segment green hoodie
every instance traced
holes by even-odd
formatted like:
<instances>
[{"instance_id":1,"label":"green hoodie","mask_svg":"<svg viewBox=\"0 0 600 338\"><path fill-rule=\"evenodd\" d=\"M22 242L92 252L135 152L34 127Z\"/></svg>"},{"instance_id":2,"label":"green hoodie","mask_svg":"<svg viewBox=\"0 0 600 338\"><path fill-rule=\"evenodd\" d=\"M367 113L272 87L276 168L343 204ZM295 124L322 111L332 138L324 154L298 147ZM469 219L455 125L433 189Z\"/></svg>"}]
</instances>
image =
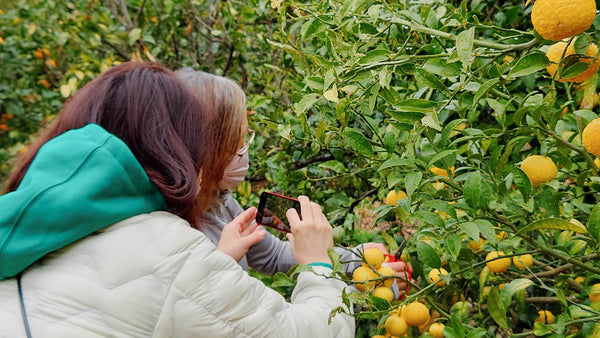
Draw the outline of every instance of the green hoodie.
<instances>
[{"instance_id":1,"label":"green hoodie","mask_svg":"<svg viewBox=\"0 0 600 338\"><path fill-rule=\"evenodd\" d=\"M156 186L152 183L135 157L124 142L97 125L90 124L82 128L69 131L47 142L38 152L17 190L0 196L0 280L14 276L45 255L68 245L100 229L127 218L143 213L166 209L166 203Z\"/></svg>"}]
</instances>

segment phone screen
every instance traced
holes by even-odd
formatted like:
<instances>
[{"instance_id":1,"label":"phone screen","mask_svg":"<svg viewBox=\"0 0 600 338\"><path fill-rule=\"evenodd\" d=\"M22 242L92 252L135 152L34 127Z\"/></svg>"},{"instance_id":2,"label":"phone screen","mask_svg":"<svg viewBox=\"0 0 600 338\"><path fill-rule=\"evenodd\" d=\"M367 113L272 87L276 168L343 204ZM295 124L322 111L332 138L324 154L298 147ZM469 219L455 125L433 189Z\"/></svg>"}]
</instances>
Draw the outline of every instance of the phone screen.
<instances>
[{"instance_id":1,"label":"phone screen","mask_svg":"<svg viewBox=\"0 0 600 338\"><path fill-rule=\"evenodd\" d=\"M301 210L299 201L289 197L267 192L263 192L260 197L260 201L256 218L256 222L258 223L281 231L290 232L289 222L286 216L287 209L296 209L299 215L301 215L300 209Z\"/></svg>"}]
</instances>

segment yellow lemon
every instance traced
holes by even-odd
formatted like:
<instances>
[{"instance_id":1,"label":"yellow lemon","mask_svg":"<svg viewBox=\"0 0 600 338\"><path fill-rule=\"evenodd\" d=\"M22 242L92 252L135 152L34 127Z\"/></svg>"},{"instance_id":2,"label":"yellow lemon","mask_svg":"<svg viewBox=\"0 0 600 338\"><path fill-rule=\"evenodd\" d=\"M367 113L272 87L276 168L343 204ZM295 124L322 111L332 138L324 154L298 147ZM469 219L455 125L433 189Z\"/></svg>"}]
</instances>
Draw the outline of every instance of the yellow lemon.
<instances>
[{"instance_id":1,"label":"yellow lemon","mask_svg":"<svg viewBox=\"0 0 600 338\"><path fill-rule=\"evenodd\" d=\"M600 117L591 121L584 129L582 135L582 143L586 150L593 155L600 156Z\"/></svg>"},{"instance_id":2,"label":"yellow lemon","mask_svg":"<svg viewBox=\"0 0 600 338\"><path fill-rule=\"evenodd\" d=\"M503 64L504 63L508 63L514 61L514 57L507 55L502 59Z\"/></svg>"},{"instance_id":3,"label":"yellow lemon","mask_svg":"<svg viewBox=\"0 0 600 338\"><path fill-rule=\"evenodd\" d=\"M394 298L393 292L387 287L377 287L373 292L373 296L375 296L386 300L389 302L391 302Z\"/></svg>"},{"instance_id":4,"label":"yellow lemon","mask_svg":"<svg viewBox=\"0 0 600 338\"><path fill-rule=\"evenodd\" d=\"M443 332L444 327L446 327L443 324L439 323L433 323L429 328L429 334L433 336L435 338L444 338L445 336Z\"/></svg>"},{"instance_id":5,"label":"yellow lemon","mask_svg":"<svg viewBox=\"0 0 600 338\"><path fill-rule=\"evenodd\" d=\"M526 267L531 267L533 263L533 258L531 254L524 254L526 255L517 256L513 256L513 262L516 267L522 270L526 270Z\"/></svg>"},{"instance_id":6,"label":"yellow lemon","mask_svg":"<svg viewBox=\"0 0 600 338\"><path fill-rule=\"evenodd\" d=\"M575 278L574 281L580 284L583 284L585 281L585 277L581 276L579 276Z\"/></svg>"},{"instance_id":7,"label":"yellow lemon","mask_svg":"<svg viewBox=\"0 0 600 338\"><path fill-rule=\"evenodd\" d=\"M429 169L429 170L436 175L440 176L449 177L448 170L436 167L433 167ZM453 166L449 169L450 171L452 177L454 173L454 166Z\"/></svg>"},{"instance_id":8,"label":"yellow lemon","mask_svg":"<svg viewBox=\"0 0 600 338\"><path fill-rule=\"evenodd\" d=\"M378 274L379 274L383 277L390 276L394 276L395 272L391 267L387 266L382 266L376 270ZM388 287L388 288L392 286L394 281L394 278L386 278L381 284L386 287Z\"/></svg>"},{"instance_id":9,"label":"yellow lemon","mask_svg":"<svg viewBox=\"0 0 600 338\"><path fill-rule=\"evenodd\" d=\"M369 264L376 269L380 267L383 262L384 262L385 258L383 254L379 249L375 248L369 248L364 252L364 256L365 260L368 265L366 265L363 261L363 266L368 267Z\"/></svg>"},{"instance_id":10,"label":"yellow lemon","mask_svg":"<svg viewBox=\"0 0 600 338\"><path fill-rule=\"evenodd\" d=\"M479 240L478 242L473 240L469 242L468 246L474 251L477 252L481 251L481 249L483 246L485 242L486 241L482 238L479 238Z\"/></svg>"},{"instance_id":11,"label":"yellow lemon","mask_svg":"<svg viewBox=\"0 0 600 338\"><path fill-rule=\"evenodd\" d=\"M444 280L440 280L440 275L448 275L448 273L445 269L441 268L437 269L434 269L430 271L428 276L429 278L430 283L436 283L436 286L440 287L445 285L446 284Z\"/></svg>"},{"instance_id":12,"label":"yellow lemon","mask_svg":"<svg viewBox=\"0 0 600 338\"><path fill-rule=\"evenodd\" d=\"M508 270L511 264L511 259L507 257L508 258L502 258L491 261L488 261L495 258L500 257L506 255L501 251L492 251L486 256L485 260L490 262L486 262L486 266L493 272L498 273L504 272Z\"/></svg>"},{"instance_id":13,"label":"yellow lemon","mask_svg":"<svg viewBox=\"0 0 600 338\"><path fill-rule=\"evenodd\" d=\"M591 301L593 302L598 301L600 301L600 283L597 283L593 285L588 296Z\"/></svg>"},{"instance_id":14,"label":"yellow lemon","mask_svg":"<svg viewBox=\"0 0 600 338\"><path fill-rule=\"evenodd\" d=\"M550 311L546 310L537 311L539 315L537 319L535 319L536 322L540 322L546 324L550 324L554 323L555 319L555 317Z\"/></svg>"},{"instance_id":15,"label":"yellow lemon","mask_svg":"<svg viewBox=\"0 0 600 338\"><path fill-rule=\"evenodd\" d=\"M407 333L409 328L407 321L403 318L399 316L392 314L386 320L384 325L386 332L394 336L401 336Z\"/></svg>"},{"instance_id":16,"label":"yellow lemon","mask_svg":"<svg viewBox=\"0 0 600 338\"><path fill-rule=\"evenodd\" d=\"M375 285L375 281L368 281L378 278L375 272L369 268L361 266L354 270L353 275L353 279L356 283L355 286L359 291L364 292L373 289L374 285Z\"/></svg>"},{"instance_id":17,"label":"yellow lemon","mask_svg":"<svg viewBox=\"0 0 600 338\"><path fill-rule=\"evenodd\" d=\"M415 326L419 326L429 321L430 317L429 310L425 305L417 301L416 301L407 305L403 308L401 316L405 319L408 324Z\"/></svg>"},{"instance_id":18,"label":"yellow lemon","mask_svg":"<svg viewBox=\"0 0 600 338\"><path fill-rule=\"evenodd\" d=\"M585 71L571 78L563 78L557 80L560 82L570 82L579 83L587 80L597 72L600 67L600 59L594 60L598 51L598 47L594 44L590 44L585 52L585 57L580 57L578 61L590 64ZM560 41L556 43L548 48L546 55L551 64L546 68L550 76L554 76L558 68L558 65L561 59L570 55L576 54L573 44L566 45L568 43Z\"/></svg>"},{"instance_id":19,"label":"yellow lemon","mask_svg":"<svg viewBox=\"0 0 600 338\"><path fill-rule=\"evenodd\" d=\"M526 158L521 164L521 168L525 173L531 182L532 186L538 186L542 183L547 182L553 180L556 176L557 172L557 168L553 161L548 157L543 156L539 155L531 155Z\"/></svg>"},{"instance_id":20,"label":"yellow lemon","mask_svg":"<svg viewBox=\"0 0 600 338\"><path fill-rule=\"evenodd\" d=\"M407 195L404 191L400 190L399 192L394 191L396 190L391 190L387 195L385 200L386 204L391 205L397 205L398 201L407 197Z\"/></svg>"},{"instance_id":21,"label":"yellow lemon","mask_svg":"<svg viewBox=\"0 0 600 338\"><path fill-rule=\"evenodd\" d=\"M590 28L594 20L596 13L596 2L593 0L536 0L533 6L531 14L531 20L534 28L544 39L557 41L583 32Z\"/></svg>"}]
</instances>

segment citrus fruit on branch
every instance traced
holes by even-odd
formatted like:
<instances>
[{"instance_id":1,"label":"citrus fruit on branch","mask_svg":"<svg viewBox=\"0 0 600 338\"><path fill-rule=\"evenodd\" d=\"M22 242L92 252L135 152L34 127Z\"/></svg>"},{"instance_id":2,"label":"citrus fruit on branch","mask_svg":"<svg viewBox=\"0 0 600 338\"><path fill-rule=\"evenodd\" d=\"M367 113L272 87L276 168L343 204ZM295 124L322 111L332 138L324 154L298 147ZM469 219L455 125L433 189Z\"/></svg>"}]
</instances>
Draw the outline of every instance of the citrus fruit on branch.
<instances>
[{"instance_id":1,"label":"citrus fruit on branch","mask_svg":"<svg viewBox=\"0 0 600 338\"><path fill-rule=\"evenodd\" d=\"M556 43L548 48L546 55L551 64L546 69L551 76L554 76L562 59L564 63L577 62L581 62L589 64L588 68L578 75L568 78L561 78L557 80L560 82L573 82L577 83L586 81L596 73L600 67L600 59L596 59L598 52L598 47L594 43L590 44L586 50L584 55L579 57L571 56L576 54L575 48L573 43L568 44L562 41ZM563 67L564 69L568 67Z\"/></svg>"},{"instance_id":2,"label":"citrus fruit on branch","mask_svg":"<svg viewBox=\"0 0 600 338\"><path fill-rule=\"evenodd\" d=\"M533 6L531 14L531 19L534 29L545 39L555 41L570 37L583 32L590 28L596 15L596 4L595 0L536 0Z\"/></svg>"}]
</instances>

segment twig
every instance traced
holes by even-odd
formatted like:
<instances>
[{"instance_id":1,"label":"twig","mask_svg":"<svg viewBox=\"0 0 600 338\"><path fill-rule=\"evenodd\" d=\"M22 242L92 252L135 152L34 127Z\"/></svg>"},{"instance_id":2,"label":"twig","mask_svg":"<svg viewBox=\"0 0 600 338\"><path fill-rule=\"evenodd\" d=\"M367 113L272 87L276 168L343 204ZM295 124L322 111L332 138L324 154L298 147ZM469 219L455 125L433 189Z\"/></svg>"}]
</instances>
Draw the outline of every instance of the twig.
<instances>
[{"instance_id":1,"label":"twig","mask_svg":"<svg viewBox=\"0 0 600 338\"><path fill-rule=\"evenodd\" d=\"M120 0L119 4L120 6L121 11L126 20L127 24L127 30L131 30L133 27L133 25L130 17L128 12L127 5L125 1L126 0Z\"/></svg>"},{"instance_id":2,"label":"twig","mask_svg":"<svg viewBox=\"0 0 600 338\"><path fill-rule=\"evenodd\" d=\"M414 22L398 18L393 18L392 21L406 26L412 30L427 34L435 35L443 38L456 41L458 37L456 35L427 27ZM508 51L531 48L537 44L537 40L533 39L529 42L518 44L500 44L492 42L481 40L473 39L473 45L495 49Z\"/></svg>"},{"instance_id":3,"label":"twig","mask_svg":"<svg viewBox=\"0 0 600 338\"><path fill-rule=\"evenodd\" d=\"M143 0L143 1L137 13L133 23L133 26L136 27L138 26L139 20L144 9L145 8L146 0Z\"/></svg>"},{"instance_id":4,"label":"twig","mask_svg":"<svg viewBox=\"0 0 600 338\"><path fill-rule=\"evenodd\" d=\"M367 197L376 193L380 189L376 188L374 188L370 190L365 192L362 194L350 204L349 209L347 214L348 214L352 213L354 208L360 203L360 201Z\"/></svg>"}]
</instances>

